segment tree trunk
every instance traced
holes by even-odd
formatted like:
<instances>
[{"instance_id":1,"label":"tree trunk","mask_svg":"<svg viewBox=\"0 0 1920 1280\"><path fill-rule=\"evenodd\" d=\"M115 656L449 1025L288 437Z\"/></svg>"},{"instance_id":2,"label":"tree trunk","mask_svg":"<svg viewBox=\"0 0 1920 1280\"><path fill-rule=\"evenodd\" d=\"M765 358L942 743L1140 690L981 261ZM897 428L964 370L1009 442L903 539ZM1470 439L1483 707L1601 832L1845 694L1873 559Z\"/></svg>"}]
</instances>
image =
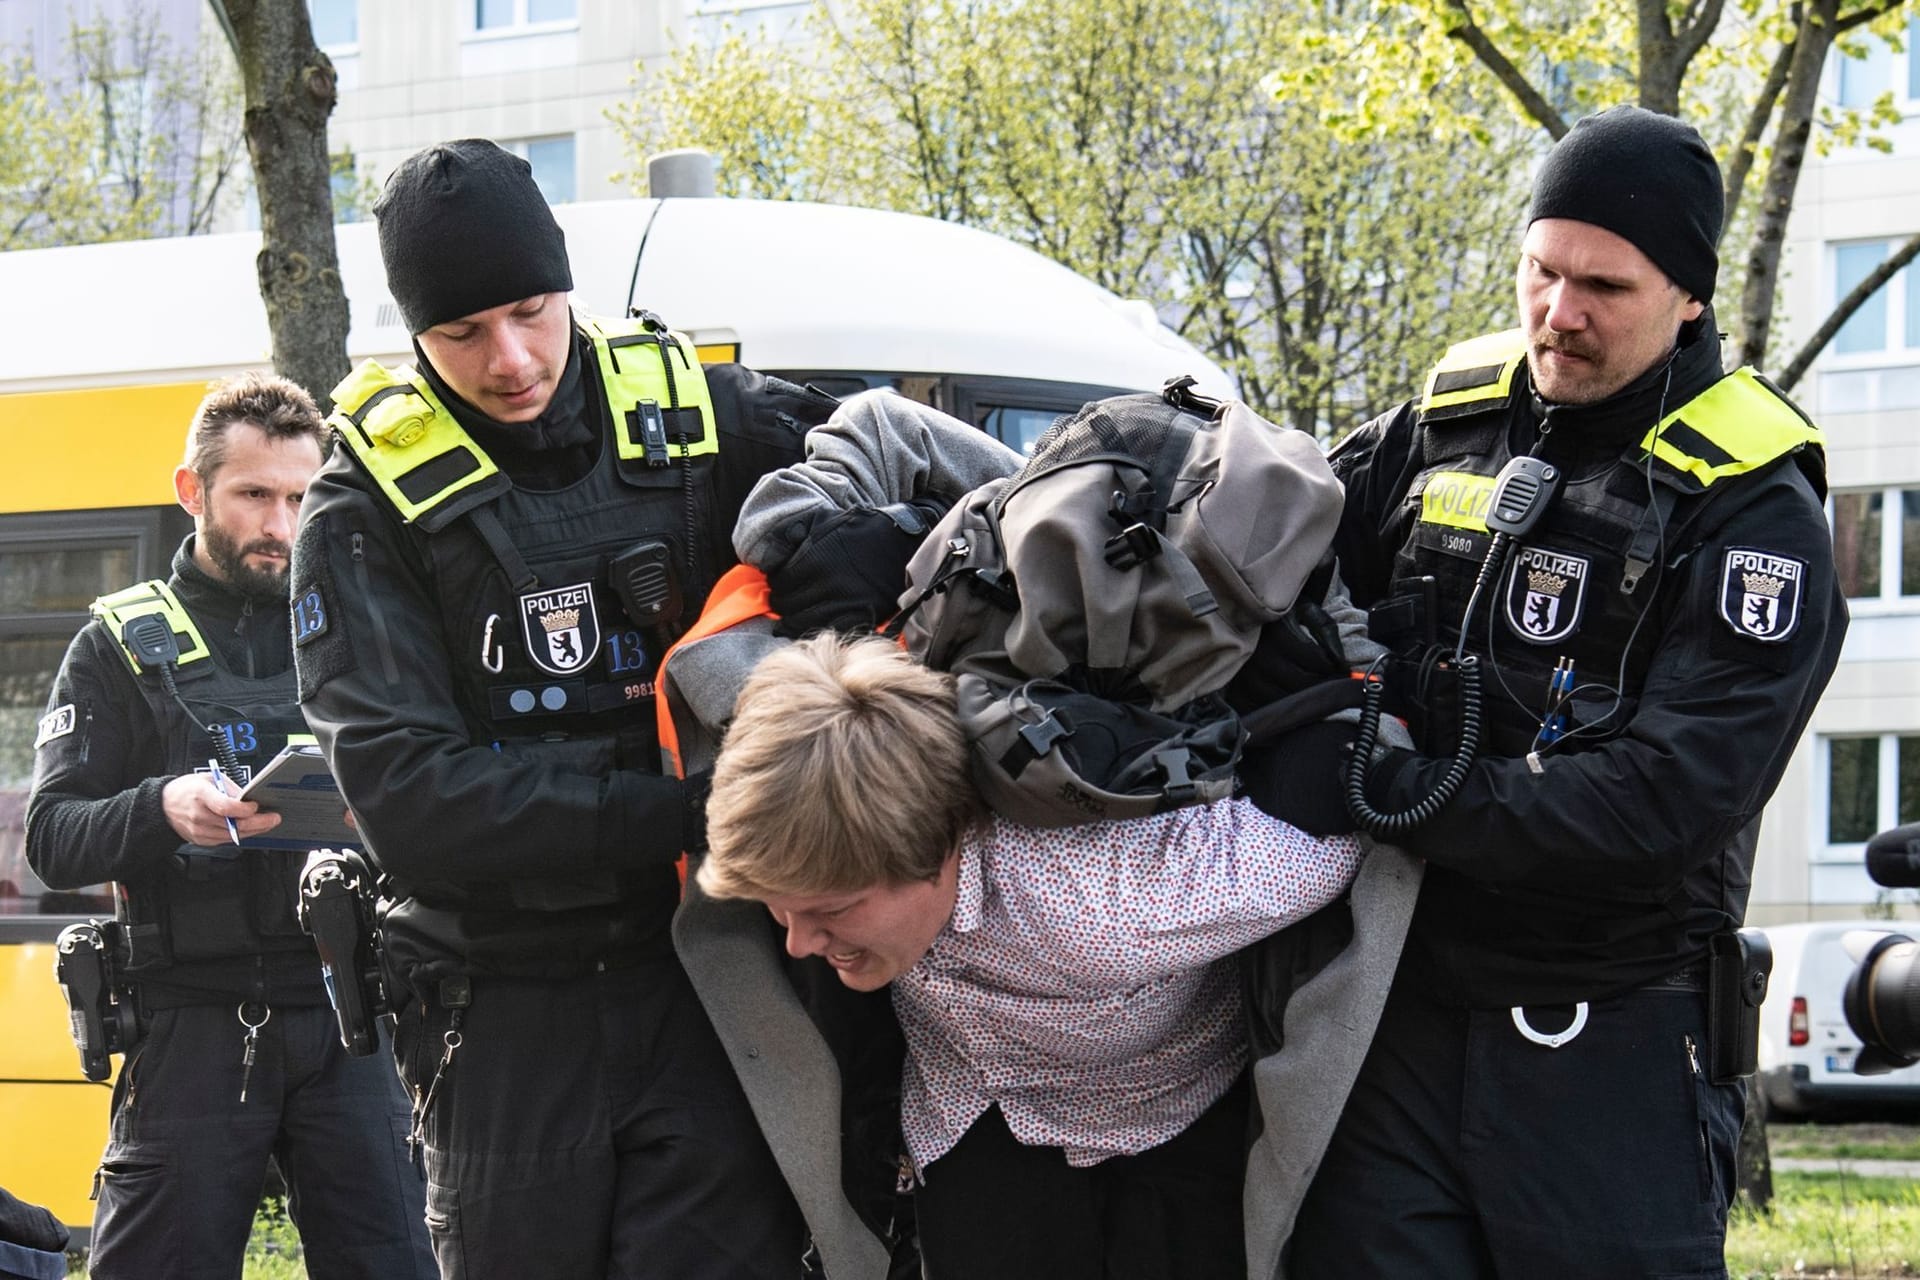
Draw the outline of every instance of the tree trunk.
<instances>
[{"instance_id":1,"label":"tree trunk","mask_svg":"<svg viewBox=\"0 0 1920 1280\"><path fill-rule=\"evenodd\" d=\"M211 0L217 14L222 8L244 86L246 139L256 181L263 233L256 269L271 332L273 363L279 372L310 392L324 409L331 407L330 392L349 370L345 344L350 319L336 255L326 123L337 99L334 68L314 42L304 0Z\"/></svg>"},{"instance_id":2,"label":"tree trunk","mask_svg":"<svg viewBox=\"0 0 1920 1280\"><path fill-rule=\"evenodd\" d=\"M1814 0L1805 8L1779 109L1780 121L1775 134L1773 157L1762 188L1740 310L1738 364L1762 367L1769 340L1785 233L1810 137L1822 70L1835 37L1839 0Z\"/></svg>"},{"instance_id":3,"label":"tree trunk","mask_svg":"<svg viewBox=\"0 0 1920 1280\"><path fill-rule=\"evenodd\" d=\"M1749 1076L1745 1082L1747 1105L1737 1148L1736 1167L1736 1202L1745 1202L1752 1210L1765 1211L1770 1209L1773 1196L1770 1157L1763 1107L1756 1078Z\"/></svg>"}]
</instances>

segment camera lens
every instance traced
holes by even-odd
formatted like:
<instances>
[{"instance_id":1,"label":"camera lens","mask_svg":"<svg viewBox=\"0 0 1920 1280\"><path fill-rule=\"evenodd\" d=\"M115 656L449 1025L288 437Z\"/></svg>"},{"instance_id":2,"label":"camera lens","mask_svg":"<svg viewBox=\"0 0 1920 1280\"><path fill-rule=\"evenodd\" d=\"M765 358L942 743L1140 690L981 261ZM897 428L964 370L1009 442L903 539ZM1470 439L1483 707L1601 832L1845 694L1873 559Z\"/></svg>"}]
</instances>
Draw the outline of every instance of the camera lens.
<instances>
[{"instance_id":1,"label":"camera lens","mask_svg":"<svg viewBox=\"0 0 1920 1280\"><path fill-rule=\"evenodd\" d=\"M1920 944L1903 935L1890 934L1878 940L1849 977L1842 1002L1848 1025L1867 1047L1899 1061L1896 1065L1907 1065L1920 1058L1920 972Z\"/></svg>"}]
</instances>

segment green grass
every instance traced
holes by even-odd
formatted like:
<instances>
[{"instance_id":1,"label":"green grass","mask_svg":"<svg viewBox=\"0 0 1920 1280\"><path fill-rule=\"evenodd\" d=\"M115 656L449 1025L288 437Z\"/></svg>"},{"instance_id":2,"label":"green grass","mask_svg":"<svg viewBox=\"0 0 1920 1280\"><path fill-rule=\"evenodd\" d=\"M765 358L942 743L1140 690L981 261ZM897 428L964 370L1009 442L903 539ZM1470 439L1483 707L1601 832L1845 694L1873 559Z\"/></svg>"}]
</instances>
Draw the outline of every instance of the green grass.
<instances>
[{"instance_id":1,"label":"green grass","mask_svg":"<svg viewBox=\"0 0 1920 1280\"><path fill-rule=\"evenodd\" d=\"M243 1267L243 1280L306 1280L307 1276L297 1231L287 1217L284 1202L278 1199L268 1199L262 1206L255 1220ZM84 1277L84 1264L78 1256L69 1254L69 1277Z\"/></svg>"},{"instance_id":2,"label":"green grass","mask_svg":"<svg viewBox=\"0 0 1920 1280\"><path fill-rule=\"evenodd\" d=\"M1834 1280L1920 1276L1920 1183L1910 1179L1775 1171L1775 1206L1765 1215L1737 1209L1728 1232L1726 1255L1730 1275L1738 1280L1773 1280L1777 1277L1830 1277Z\"/></svg>"},{"instance_id":3,"label":"green grass","mask_svg":"<svg viewBox=\"0 0 1920 1280\"><path fill-rule=\"evenodd\" d=\"M1777 1122L1769 1123L1768 1131L1770 1152L1775 1157L1805 1157L1920 1161L1920 1129L1910 1125L1878 1124L1790 1124Z\"/></svg>"}]
</instances>

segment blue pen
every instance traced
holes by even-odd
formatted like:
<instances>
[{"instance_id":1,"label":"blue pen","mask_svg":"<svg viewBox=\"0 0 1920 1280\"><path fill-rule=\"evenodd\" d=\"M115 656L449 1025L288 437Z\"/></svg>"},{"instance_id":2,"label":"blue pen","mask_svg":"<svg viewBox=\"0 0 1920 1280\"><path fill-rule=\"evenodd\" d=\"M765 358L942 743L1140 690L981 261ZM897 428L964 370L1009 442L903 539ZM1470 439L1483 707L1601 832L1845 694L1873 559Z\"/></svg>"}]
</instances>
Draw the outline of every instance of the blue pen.
<instances>
[{"instance_id":1,"label":"blue pen","mask_svg":"<svg viewBox=\"0 0 1920 1280\"><path fill-rule=\"evenodd\" d=\"M210 758L208 762L211 782L219 795L226 797L225 776L216 759ZM234 821L229 817L223 818L233 844L238 846L240 842Z\"/></svg>"}]
</instances>

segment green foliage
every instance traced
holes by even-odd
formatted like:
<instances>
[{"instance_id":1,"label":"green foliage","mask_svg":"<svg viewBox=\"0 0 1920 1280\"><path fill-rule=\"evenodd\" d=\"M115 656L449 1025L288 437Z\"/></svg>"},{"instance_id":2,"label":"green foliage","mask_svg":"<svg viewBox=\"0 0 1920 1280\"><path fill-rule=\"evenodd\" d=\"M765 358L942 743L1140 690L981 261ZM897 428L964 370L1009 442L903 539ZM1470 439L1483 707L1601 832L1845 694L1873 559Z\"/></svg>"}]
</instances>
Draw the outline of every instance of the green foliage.
<instances>
[{"instance_id":1,"label":"green foliage","mask_svg":"<svg viewBox=\"0 0 1920 1280\"><path fill-rule=\"evenodd\" d=\"M329 155L334 222L341 223L362 221L369 217L380 192L379 183L369 175L359 173L356 154L350 148Z\"/></svg>"},{"instance_id":2,"label":"green foliage","mask_svg":"<svg viewBox=\"0 0 1920 1280\"><path fill-rule=\"evenodd\" d=\"M1459 91L1465 78L1409 79L1383 51L1419 34L1381 5L1263 6L1213 0L849 0L836 18L816 8L800 41L782 44L735 32L682 50L660 70L641 69L635 99L612 113L635 159L668 147L702 145L715 153L724 194L856 203L960 221L1019 241L1124 296L1147 297L1168 323L1238 375L1249 402L1297 425L1329 435L1405 397L1448 341L1506 324L1524 134ZM1461 182L1458 157L1465 146L1491 182Z\"/></svg>"},{"instance_id":3,"label":"green foliage","mask_svg":"<svg viewBox=\"0 0 1920 1280\"><path fill-rule=\"evenodd\" d=\"M36 74L30 59L23 57L0 62L0 251L60 243L61 229L82 219L96 201L94 186L86 177L93 137L83 116L57 109Z\"/></svg>"},{"instance_id":4,"label":"green foliage","mask_svg":"<svg viewBox=\"0 0 1920 1280\"><path fill-rule=\"evenodd\" d=\"M263 1201L255 1217L243 1264L242 1280L306 1280L307 1274L303 1259L303 1249L296 1229L288 1217L284 1200L278 1197L269 1197ZM69 1277L80 1277L85 1275L84 1254L69 1254Z\"/></svg>"},{"instance_id":5,"label":"green foliage","mask_svg":"<svg viewBox=\"0 0 1920 1280\"><path fill-rule=\"evenodd\" d=\"M1697 126L1715 150L1728 180L1728 218L1722 241L1716 315L1738 340L1739 360L1758 363L1783 320L1776 310L1786 216L1792 207L1804 157L1850 147L1890 150L1884 130L1901 119L1890 94L1865 108L1841 108L1815 93L1828 56L1864 57L1869 35L1900 44L1910 8L1906 0L1742 0L1702 5L1669 0L1664 17L1643 15L1640 0L1404 0L1407 12L1439 38L1410 41L1406 49L1424 78L1474 69L1478 94L1492 88L1504 98L1509 114L1554 134L1591 112L1627 102L1678 115Z\"/></svg>"},{"instance_id":6,"label":"green foliage","mask_svg":"<svg viewBox=\"0 0 1920 1280\"><path fill-rule=\"evenodd\" d=\"M1910 1261L1920 1257L1920 1186L1911 1179L1775 1172L1776 1199L1772 1211L1761 1213L1737 1209L1729 1228L1725 1253L1730 1275L1745 1280L1766 1280L1775 1276L1844 1277L1913 1276Z\"/></svg>"},{"instance_id":7,"label":"green foliage","mask_svg":"<svg viewBox=\"0 0 1920 1280\"><path fill-rule=\"evenodd\" d=\"M191 50L180 50L162 28L156 9L136 4L117 19L71 17L66 43L73 78L56 89L44 83L26 57L0 63L0 250L207 231L235 193L234 177L243 147L240 89L226 45L209 33Z\"/></svg>"},{"instance_id":8,"label":"green foliage","mask_svg":"<svg viewBox=\"0 0 1920 1280\"><path fill-rule=\"evenodd\" d=\"M1903 1124L1869 1123L1832 1124L1794 1123L1775 1116L1768 1123L1769 1150L1773 1158L1871 1159L1920 1162L1920 1128Z\"/></svg>"}]
</instances>

